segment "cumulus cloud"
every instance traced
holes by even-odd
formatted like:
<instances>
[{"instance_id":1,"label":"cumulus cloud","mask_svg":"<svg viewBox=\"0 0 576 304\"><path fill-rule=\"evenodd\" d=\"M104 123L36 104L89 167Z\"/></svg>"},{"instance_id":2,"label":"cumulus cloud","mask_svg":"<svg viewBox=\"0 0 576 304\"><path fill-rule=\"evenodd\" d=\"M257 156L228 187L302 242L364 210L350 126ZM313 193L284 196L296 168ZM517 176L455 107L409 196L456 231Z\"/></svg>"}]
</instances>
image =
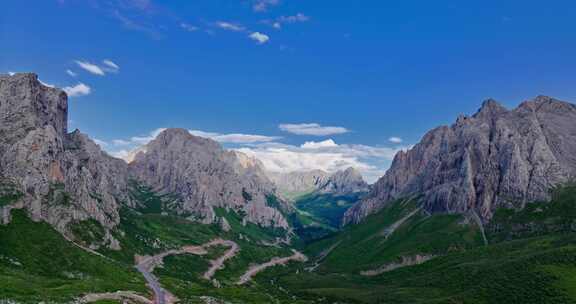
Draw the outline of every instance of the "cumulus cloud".
<instances>
[{"instance_id":1,"label":"cumulus cloud","mask_svg":"<svg viewBox=\"0 0 576 304\"><path fill-rule=\"evenodd\" d=\"M78 83L77 85L64 87L63 89L67 94L70 97L78 97L88 95L91 93L91 88L83 83Z\"/></svg>"},{"instance_id":2,"label":"cumulus cloud","mask_svg":"<svg viewBox=\"0 0 576 304\"><path fill-rule=\"evenodd\" d=\"M216 22L216 26L224 30L239 32L243 31L246 29L241 25L228 22L220 21L218 22Z\"/></svg>"},{"instance_id":3,"label":"cumulus cloud","mask_svg":"<svg viewBox=\"0 0 576 304\"><path fill-rule=\"evenodd\" d=\"M74 77L78 76L76 75L78 74L69 69L67 69L66 72L69 76Z\"/></svg>"},{"instance_id":4,"label":"cumulus cloud","mask_svg":"<svg viewBox=\"0 0 576 304\"><path fill-rule=\"evenodd\" d=\"M343 127L333 126L323 126L317 123L302 123L300 124L280 124L279 126L280 130L294 134L298 135L302 135L323 136L341 134L350 132L349 130Z\"/></svg>"},{"instance_id":5,"label":"cumulus cloud","mask_svg":"<svg viewBox=\"0 0 576 304\"><path fill-rule=\"evenodd\" d=\"M301 148L306 149L317 149L331 147L335 147L339 146L331 139L329 139L324 141L318 142L312 142L314 141L309 142L305 142L305 143L301 145Z\"/></svg>"},{"instance_id":6,"label":"cumulus cloud","mask_svg":"<svg viewBox=\"0 0 576 304\"><path fill-rule=\"evenodd\" d=\"M81 61L77 60L75 61L79 67L90 73L96 75L103 76L105 75L105 71L99 66L95 64L85 61Z\"/></svg>"},{"instance_id":7,"label":"cumulus cloud","mask_svg":"<svg viewBox=\"0 0 576 304\"><path fill-rule=\"evenodd\" d=\"M390 137L389 140L391 143L395 143L398 144L403 142L403 139L399 137Z\"/></svg>"},{"instance_id":8,"label":"cumulus cloud","mask_svg":"<svg viewBox=\"0 0 576 304\"><path fill-rule=\"evenodd\" d=\"M271 38L267 35L259 32L254 32L249 35L249 37L253 40L254 40L259 44L263 44L267 43L270 39Z\"/></svg>"},{"instance_id":9,"label":"cumulus cloud","mask_svg":"<svg viewBox=\"0 0 576 304\"><path fill-rule=\"evenodd\" d=\"M344 170L349 167L353 167L359 170L367 181L371 182L375 181L384 174L395 154L404 147L399 147L393 148L362 145L338 144L334 141L330 139L325 141L317 142L307 142L299 146L276 143L266 143L243 147L237 150L261 160L267 170L274 172L281 172L308 171L317 169L332 173L340 170Z\"/></svg>"},{"instance_id":10,"label":"cumulus cloud","mask_svg":"<svg viewBox=\"0 0 576 304\"><path fill-rule=\"evenodd\" d=\"M276 6L280 4L280 0L255 0L253 4L253 10L256 12L266 12L271 7Z\"/></svg>"}]
</instances>

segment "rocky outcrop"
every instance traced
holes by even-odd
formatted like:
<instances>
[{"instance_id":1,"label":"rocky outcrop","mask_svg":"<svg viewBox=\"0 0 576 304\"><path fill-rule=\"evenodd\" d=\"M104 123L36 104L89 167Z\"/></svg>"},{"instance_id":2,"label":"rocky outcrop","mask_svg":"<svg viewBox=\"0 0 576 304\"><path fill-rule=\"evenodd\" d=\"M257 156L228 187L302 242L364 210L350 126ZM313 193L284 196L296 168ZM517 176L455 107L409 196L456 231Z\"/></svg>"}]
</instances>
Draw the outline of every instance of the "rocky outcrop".
<instances>
[{"instance_id":1,"label":"rocky outcrop","mask_svg":"<svg viewBox=\"0 0 576 304\"><path fill-rule=\"evenodd\" d=\"M500 206L522 208L526 202L550 199L550 188L571 180L576 176L576 106L548 97L540 96L532 100L524 102L514 110L508 110L493 100L487 100L473 117L460 116L454 125L437 128L427 133L422 140L409 151L398 153L386 174L376 183L368 196L345 213L344 223L356 223L385 207L388 202L397 198L419 195L424 208L432 212L462 213L473 210L485 221L491 218L495 209Z\"/></svg>"},{"instance_id":2,"label":"rocky outcrop","mask_svg":"<svg viewBox=\"0 0 576 304\"><path fill-rule=\"evenodd\" d=\"M288 228L288 223L279 210L268 206L268 196L274 194L273 184L261 173L259 168L260 164L234 152L225 151L218 143L210 139L194 136L184 129L167 129L161 133L140 152L129 165L132 176L162 192L178 194L182 199L178 212L183 214L190 213L198 220L204 223L213 223L217 221L214 208L219 207L235 210L244 215L246 220L263 226Z\"/></svg>"},{"instance_id":3,"label":"rocky outcrop","mask_svg":"<svg viewBox=\"0 0 576 304\"><path fill-rule=\"evenodd\" d=\"M360 172L354 168L351 167L345 170L336 172L330 176L325 184L318 189L319 192L324 193L329 193L337 195L346 195L358 193L368 192L370 187L364 180Z\"/></svg>"},{"instance_id":4,"label":"rocky outcrop","mask_svg":"<svg viewBox=\"0 0 576 304\"><path fill-rule=\"evenodd\" d=\"M13 182L23 195L19 202L29 213L33 219L46 221L65 234L69 233L67 224L93 218L108 230L119 222L118 207L121 201L129 203L129 199L126 193L128 168L124 162L113 158L102 152L98 146L85 135L77 131L67 134L67 96L63 91L42 85L35 74L17 74L13 76L0 76L0 176ZM109 232L106 238L114 243Z\"/></svg>"}]
</instances>

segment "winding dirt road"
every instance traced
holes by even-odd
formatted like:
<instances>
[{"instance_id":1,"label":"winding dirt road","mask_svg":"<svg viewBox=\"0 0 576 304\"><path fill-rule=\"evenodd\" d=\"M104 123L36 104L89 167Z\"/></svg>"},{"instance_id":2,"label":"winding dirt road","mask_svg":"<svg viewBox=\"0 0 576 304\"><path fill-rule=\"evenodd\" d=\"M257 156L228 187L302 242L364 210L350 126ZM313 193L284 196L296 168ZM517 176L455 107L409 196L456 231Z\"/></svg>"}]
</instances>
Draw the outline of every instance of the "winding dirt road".
<instances>
[{"instance_id":1,"label":"winding dirt road","mask_svg":"<svg viewBox=\"0 0 576 304\"><path fill-rule=\"evenodd\" d=\"M221 239L216 239L200 246L186 246L178 250L170 250L153 256L141 257L137 257L137 263L136 268L144 277L147 282L149 287L154 292L154 304L172 304L177 301L176 297L162 287L158 280L153 274L154 269L158 266L162 264L165 257L173 255L187 254L202 255L207 255L207 248L215 246L226 246L230 248L225 254L214 260L210 261L211 267L204 273L203 277L208 280L210 280L218 270L224 268L224 262L234 257L239 252L240 248L235 242Z\"/></svg>"},{"instance_id":2,"label":"winding dirt road","mask_svg":"<svg viewBox=\"0 0 576 304\"><path fill-rule=\"evenodd\" d=\"M274 257L269 261L265 263L251 266L248 271L244 273L236 284L239 285L243 285L250 281L255 275L264 270L271 267L279 265L285 265L291 261L296 261L305 262L307 261L307 257L301 253L293 249L293 256L283 257Z\"/></svg>"},{"instance_id":3,"label":"winding dirt road","mask_svg":"<svg viewBox=\"0 0 576 304\"><path fill-rule=\"evenodd\" d=\"M204 245L206 247L218 246L219 245L230 247L230 248L226 253L215 260L210 261L211 266L203 275L204 279L210 280L214 275L217 271L224 268L224 263L228 260L236 256L236 254L241 250L237 243L228 240L224 240L218 239Z\"/></svg>"}]
</instances>

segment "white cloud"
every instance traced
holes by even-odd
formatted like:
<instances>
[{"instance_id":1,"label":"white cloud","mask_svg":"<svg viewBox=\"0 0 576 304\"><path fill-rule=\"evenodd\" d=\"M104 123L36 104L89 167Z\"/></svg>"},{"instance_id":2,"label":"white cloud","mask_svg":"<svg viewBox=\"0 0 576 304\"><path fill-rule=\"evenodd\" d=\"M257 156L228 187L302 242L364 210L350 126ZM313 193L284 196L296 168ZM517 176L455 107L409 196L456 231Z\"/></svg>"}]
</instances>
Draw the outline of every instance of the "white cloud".
<instances>
[{"instance_id":1,"label":"white cloud","mask_svg":"<svg viewBox=\"0 0 576 304\"><path fill-rule=\"evenodd\" d=\"M403 142L403 139L399 137L390 137L389 140L390 142L398 144Z\"/></svg>"},{"instance_id":2,"label":"white cloud","mask_svg":"<svg viewBox=\"0 0 576 304\"><path fill-rule=\"evenodd\" d=\"M212 139L219 142L224 143L244 144L249 143L254 143L271 142L279 139L279 137L267 136L262 135L244 134L235 133L229 134L222 134L210 132L206 132L198 130L190 130L190 133L193 135Z\"/></svg>"},{"instance_id":3,"label":"white cloud","mask_svg":"<svg viewBox=\"0 0 576 304\"><path fill-rule=\"evenodd\" d=\"M167 129L165 128L159 128L152 131L148 134L143 136L135 136L130 138L130 141L135 144L140 145L144 145L148 143L154 139L161 133L165 130Z\"/></svg>"},{"instance_id":4,"label":"white cloud","mask_svg":"<svg viewBox=\"0 0 576 304\"><path fill-rule=\"evenodd\" d=\"M259 44L263 44L267 43L270 39L270 38L268 35L260 33L261 32L255 32L249 35L249 37L253 40L254 40Z\"/></svg>"},{"instance_id":5,"label":"white cloud","mask_svg":"<svg viewBox=\"0 0 576 304\"><path fill-rule=\"evenodd\" d=\"M44 86L51 88L55 88L55 85L50 84L46 83L39 79L37 80Z\"/></svg>"},{"instance_id":6,"label":"white cloud","mask_svg":"<svg viewBox=\"0 0 576 304\"><path fill-rule=\"evenodd\" d=\"M280 30L283 26L284 24L288 24L301 23L309 21L311 18L308 16L301 13L297 13L299 14L286 16L281 16L275 19L266 19L261 21L261 23L269 25L276 29Z\"/></svg>"},{"instance_id":7,"label":"white cloud","mask_svg":"<svg viewBox=\"0 0 576 304\"><path fill-rule=\"evenodd\" d=\"M91 93L91 88L88 86L82 83L78 83L77 85L71 87L69 86L63 88L63 89L67 94L70 97L78 97L88 95Z\"/></svg>"},{"instance_id":8,"label":"white cloud","mask_svg":"<svg viewBox=\"0 0 576 304\"><path fill-rule=\"evenodd\" d=\"M102 61L105 66L103 69L104 69L108 72L118 72L120 68L117 64L109 59L106 59Z\"/></svg>"},{"instance_id":9,"label":"white cloud","mask_svg":"<svg viewBox=\"0 0 576 304\"><path fill-rule=\"evenodd\" d=\"M220 22L216 22L216 26L220 28L225 30L232 31L240 32L245 30L245 28L241 25L227 22L219 21Z\"/></svg>"},{"instance_id":10,"label":"white cloud","mask_svg":"<svg viewBox=\"0 0 576 304\"><path fill-rule=\"evenodd\" d=\"M180 27L185 30L189 32L194 32L199 30L199 27L183 22L181 24L180 22Z\"/></svg>"},{"instance_id":11,"label":"white cloud","mask_svg":"<svg viewBox=\"0 0 576 304\"><path fill-rule=\"evenodd\" d=\"M109 144L105 142L105 141L94 138L93 141L102 148L109 146L107 145Z\"/></svg>"},{"instance_id":12,"label":"white cloud","mask_svg":"<svg viewBox=\"0 0 576 304\"><path fill-rule=\"evenodd\" d=\"M9 76L13 76L17 73L9 71L8 74Z\"/></svg>"},{"instance_id":13,"label":"white cloud","mask_svg":"<svg viewBox=\"0 0 576 304\"><path fill-rule=\"evenodd\" d=\"M263 12L267 11L270 7L276 6L280 4L280 0L255 0L253 6L253 10L257 12Z\"/></svg>"},{"instance_id":14,"label":"white cloud","mask_svg":"<svg viewBox=\"0 0 576 304\"><path fill-rule=\"evenodd\" d=\"M315 142L311 141L312 142L306 142L300 146L301 148L306 149L317 149L331 147L335 147L339 146L331 139L330 139L323 141L319 142Z\"/></svg>"},{"instance_id":15,"label":"white cloud","mask_svg":"<svg viewBox=\"0 0 576 304\"><path fill-rule=\"evenodd\" d=\"M78 76L76 75L78 74L69 69L67 69L66 72L69 76L74 77Z\"/></svg>"},{"instance_id":16,"label":"white cloud","mask_svg":"<svg viewBox=\"0 0 576 304\"><path fill-rule=\"evenodd\" d=\"M385 147L378 147L362 145L338 144L332 140L317 142L307 142L299 146L290 145L275 143L265 143L239 148L238 150L262 161L266 169L273 172L279 172L308 171L316 169L323 170L331 173L351 167L358 169L367 181L373 182L383 175L390 164L394 156L402 147L393 148Z\"/></svg>"},{"instance_id":17,"label":"white cloud","mask_svg":"<svg viewBox=\"0 0 576 304\"><path fill-rule=\"evenodd\" d=\"M117 146L124 146L132 144L130 141L120 139L116 139L112 141L113 144Z\"/></svg>"},{"instance_id":18,"label":"white cloud","mask_svg":"<svg viewBox=\"0 0 576 304\"><path fill-rule=\"evenodd\" d=\"M301 124L280 124L279 127L282 131L288 132L293 134L302 135L323 136L341 134L350 132L349 130L343 127L331 126L323 126L317 123L303 123Z\"/></svg>"},{"instance_id":19,"label":"white cloud","mask_svg":"<svg viewBox=\"0 0 576 304\"><path fill-rule=\"evenodd\" d=\"M350 167L354 167L359 170L367 181L373 182L383 175L397 152L408 147L401 146L389 147L381 147L353 144L339 144L331 139L316 142L309 141L299 145L290 145L274 142L280 137L235 133L225 134L195 130L189 130L190 134L212 139L221 143L234 144L237 150L257 158L262 161L266 169L273 172L307 171L317 169L329 172L335 172ZM158 128L144 135L132 137L128 139L116 139L102 146L110 155L130 161L136 153L143 150L143 146L158 136L166 128Z\"/></svg>"},{"instance_id":20,"label":"white cloud","mask_svg":"<svg viewBox=\"0 0 576 304\"><path fill-rule=\"evenodd\" d=\"M105 72L102 68L95 64L93 64L89 62L76 60L75 62L76 62L79 67L89 72L89 73L101 76L105 76Z\"/></svg>"},{"instance_id":21,"label":"white cloud","mask_svg":"<svg viewBox=\"0 0 576 304\"><path fill-rule=\"evenodd\" d=\"M277 19L278 22L283 23L293 23L306 22L310 20L310 17L305 15L301 13L297 13L299 14L288 16L282 16L278 18Z\"/></svg>"}]
</instances>

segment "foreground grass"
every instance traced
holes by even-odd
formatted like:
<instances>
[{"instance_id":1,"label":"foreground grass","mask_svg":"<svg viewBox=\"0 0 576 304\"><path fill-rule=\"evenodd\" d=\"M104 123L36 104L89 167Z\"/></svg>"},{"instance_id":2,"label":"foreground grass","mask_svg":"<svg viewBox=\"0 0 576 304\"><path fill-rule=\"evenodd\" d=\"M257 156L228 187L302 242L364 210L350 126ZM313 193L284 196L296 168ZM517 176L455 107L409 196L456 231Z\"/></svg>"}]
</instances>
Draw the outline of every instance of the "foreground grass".
<instances>
[{"instance_id":1,"label":"foreground grass","mask_svg":"<svg viewBox=\"0 0 576 304\"><path fill-rule=\"evenodd\" d=\"M0 226L0 294L2 298L14 300L23 303L37 303L41 301L67 302L74 298L87 293L111 292L121 290L129 290L147 293L144 281L131 267L118 263L113 262L86 252L65 240L62 236L49 225L45 223L36 223L30 220L22 210L13 210L13 221L8 226Z\"/></svg>"}]
</instances>

